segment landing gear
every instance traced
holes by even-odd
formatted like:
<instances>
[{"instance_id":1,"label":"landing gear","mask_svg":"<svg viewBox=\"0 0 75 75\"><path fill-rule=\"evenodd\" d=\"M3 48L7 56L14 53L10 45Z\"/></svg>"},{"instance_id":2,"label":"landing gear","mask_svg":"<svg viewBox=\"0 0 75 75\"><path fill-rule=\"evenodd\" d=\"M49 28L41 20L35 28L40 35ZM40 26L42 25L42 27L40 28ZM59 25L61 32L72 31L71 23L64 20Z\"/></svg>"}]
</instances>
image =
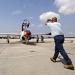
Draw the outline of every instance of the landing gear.
<instances>
[{"instance_id":1,"label":"landing gear","mask_svg":"<svg viewBox=\"0 0 75 75\"><path fill-rule=\"evenodd\" d=\"M41 34L41 42L43 43L44 42L44 38Z\"/></svg>"},{"instance_id":2,"label":"landing gear","mask_svg":"<svg viewBox=\"0 0 75 75\"><path fill-rule=\"evenodd\" d=\"M28 44L29 42L29 40L26 36L25 38L25 43Z\"/></svg>"},{"instance_id":3,"label":"landing gear","mask_svg":"<svg viewBox=\"0 0 75 75\"><path fill-rule=\"evenodd\" d=\"M36 41L38 44L39 40L39 36L37 34L37 36L36 39L37 37Z\"/></svg>"},{"instance_id":4,"label":"landing gear","mask_svg":"<svg viewBox=\"0 0 75 75\"><path fill-rule=\"evenodd\" d=\"M7 42L9 45L9 36L7 36Z\"/></svg>"},{"instance_id":5,"label":"landing gear","mask_svg":"<svg viewBox=\"0 0 75 75\"><path fill-rule=\"evenodd\" d=\"M22 37L22 43L27 44L28 44L29 40L27 37Z\"/></svg>"}]
</instances>

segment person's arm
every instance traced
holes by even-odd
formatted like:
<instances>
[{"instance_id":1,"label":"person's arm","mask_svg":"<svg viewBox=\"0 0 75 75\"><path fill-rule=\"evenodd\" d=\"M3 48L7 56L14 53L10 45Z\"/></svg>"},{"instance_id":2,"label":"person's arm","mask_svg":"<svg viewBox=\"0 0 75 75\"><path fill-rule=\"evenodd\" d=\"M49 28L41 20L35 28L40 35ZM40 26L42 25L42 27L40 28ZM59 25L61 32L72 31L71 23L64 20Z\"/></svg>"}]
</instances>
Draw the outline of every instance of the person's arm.
<instances>
[{"instance_id":1,"label":"person's arm","mask_svg":"<svg viewBox=\"0 0 75 75\"><path fill-rule=\"evenodd\" d=\"M51 35L51 31L50 33L45 34L47 35Z\"/></svg>"},{"instance_id":2,"label":"person's arm","mask_svg":"<svg viewBox=\"0 0 75 75\"><path fill-rule=\"evenodd\" d=\"M51 18L50 20L49 18L45 24L46 25L48 24L46 23L52 22Z\"/></svg>"},{"instance_id":3,"label":"person's arm","mask_svg":"<svg viewBox=\"0 0 75 75\"><path fill-rule=\"evenodd\" d=\"M46 26L50 27L50 23L45 23L45 25L48 25ZM45 34L47 35L51 35L51 31L50 33Z\"/></svg>"},{"instance_id":4,"label":"person's arm","mask_svg":"<svg viewBox=\"0 0 75 75\"><path fill-rule=\"evenodd\" d=\"M51 31L50 33L42 34L43 35L51 35Z\"/></svg>"}]
</instances>

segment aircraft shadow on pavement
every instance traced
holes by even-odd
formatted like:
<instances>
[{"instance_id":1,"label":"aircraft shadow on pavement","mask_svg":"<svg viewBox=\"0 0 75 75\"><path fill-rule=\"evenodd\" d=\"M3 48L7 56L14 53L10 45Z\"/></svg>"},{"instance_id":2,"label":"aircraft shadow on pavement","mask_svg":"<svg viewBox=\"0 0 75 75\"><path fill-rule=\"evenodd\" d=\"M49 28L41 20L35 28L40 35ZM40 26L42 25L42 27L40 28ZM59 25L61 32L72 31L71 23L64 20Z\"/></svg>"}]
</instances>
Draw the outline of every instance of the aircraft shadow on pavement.
<instances>
[{"instance_id":1,"label":"aircraft shadow on pavement","mask_svg":"<svg viewBox=\"0 0 75 75\"><path fill-rule=\"evenodd\" d=\"M23 44L29 45L34 45L35 47L36 43L37 42L29 42L26 44L24 41Z\"/></svg>"},{"instance_id":2,"label":"aircraft shadow on pavement","mask_svg":"<svg viewBox=\"0 0 75 75\"><path fill-rule=\"evenodd\" d=\"M34 45L35 47L36 43L37 42L29 42L26 44L26 42L16 41L14 42L9 42L11 43L4 42L0 42L0 44L20 44L30 45Z\"/></svg>"}]
</instances>

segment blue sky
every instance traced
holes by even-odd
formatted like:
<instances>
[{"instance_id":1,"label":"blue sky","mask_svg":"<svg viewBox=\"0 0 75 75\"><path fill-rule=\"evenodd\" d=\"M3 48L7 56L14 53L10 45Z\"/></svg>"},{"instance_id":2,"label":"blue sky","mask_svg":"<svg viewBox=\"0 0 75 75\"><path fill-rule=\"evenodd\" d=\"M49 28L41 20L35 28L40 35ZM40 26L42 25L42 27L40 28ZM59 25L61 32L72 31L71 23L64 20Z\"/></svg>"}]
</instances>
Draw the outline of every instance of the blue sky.
<instances>
[{"instance_id":1,"label":"blue sky","mask_svg":"<svg viewBox=\"0 0 75 75\"><path fill-rule=\"evenodd\" d=\"M29 21L30 19L31 24L29 29L30 29L32 33L44 33L49 32L49 28L43 25L42 27L40 20L39 19L39 17L40 15L45 12L52 11L60 14L61 17L60 22L62 23L63 27L64 33L70 35L74 35L75 37L75 15L74 13L69 15L65 15L61 13L58 12L58 7L54 4L54 0L0 0L0 33L4 33L9 32L7 33L12 32L10 33L18 32L20 31L21 25L24 19L27 18Z\"/></svg>"}]
</instances>

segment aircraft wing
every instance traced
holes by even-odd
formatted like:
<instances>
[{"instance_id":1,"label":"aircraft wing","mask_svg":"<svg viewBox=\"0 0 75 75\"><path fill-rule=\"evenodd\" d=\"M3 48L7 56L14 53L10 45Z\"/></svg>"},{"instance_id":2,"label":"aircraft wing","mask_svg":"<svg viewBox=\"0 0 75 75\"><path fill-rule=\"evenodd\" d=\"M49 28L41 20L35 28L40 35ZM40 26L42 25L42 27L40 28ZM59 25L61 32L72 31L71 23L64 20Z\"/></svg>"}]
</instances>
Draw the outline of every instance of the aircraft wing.
<instances>
[{"instance_id":1,"label":"aircraft wing","mask_svg":"<svg viewBox=\"0 0 75 75\"><path fill-rule=\"evenodd\" d=\"M7 38L7 37L11 38L15 38L20 36L20 34L16 33L0 33L0 38Z\"/></svg>"},{"instance_id":2,"label":"aircraft wing","mask_svg":"<svg viewBox=\"0 0 75 75\"><path fill-rule=\"evenodd\" d=\"M45 34L42 33L40 34L32 34L31 37L32 39L36 38L36 41L38 44L39 40L40 38L42 43L43 41L44 43L44 38L50 38L51 33L43 33Z\"/></svg>"},{"instance_id":3,"label":"aircraft wing","mask_svg":"<svg viewBox=\"0 0 75 75\"><path fill-rule=\"evenodd\" d=\"M52 34L50 33L42 33L40 34L32 34L32 38L35 38L41 36L39 37L44 36L46 36L44 35L49 36Z\"/></svg>"},{"instance_id":4,"label":"aircraft wing","mask_svg":"<svg viewBox=\"0 0 75 75\"><path fill-rule=\"evenodd\" d=\"M9 43L9 39L20 39L20 34L16 33L0 33L0 39L7 39L7 43Z\"/></svg>"},{"instance_id":5,"label":"aircraft wing","mask_svg":"<svg viewBox=\"0 0 75 75\"><path fill-rule=\"evenodd\" d=\"M9 43L9 39L20 39L21 34L17 33L0 33L0 39L7 39L8 44ZM51 33L46 33L42 34L44 33L39 34L37 33L38 34L33 34L31 35L31 39L35 39L36 37L36 41L38 44L40 38L43 43L44 38L46 38L46 37L43 36L47 35L47 37L47 39L49 35L50 37Z\"/></svg>"}]
</instances>

